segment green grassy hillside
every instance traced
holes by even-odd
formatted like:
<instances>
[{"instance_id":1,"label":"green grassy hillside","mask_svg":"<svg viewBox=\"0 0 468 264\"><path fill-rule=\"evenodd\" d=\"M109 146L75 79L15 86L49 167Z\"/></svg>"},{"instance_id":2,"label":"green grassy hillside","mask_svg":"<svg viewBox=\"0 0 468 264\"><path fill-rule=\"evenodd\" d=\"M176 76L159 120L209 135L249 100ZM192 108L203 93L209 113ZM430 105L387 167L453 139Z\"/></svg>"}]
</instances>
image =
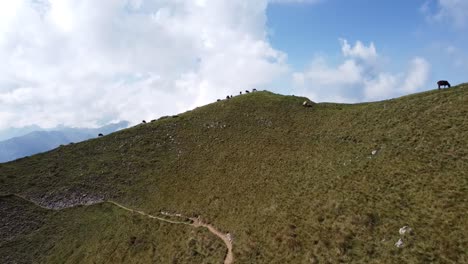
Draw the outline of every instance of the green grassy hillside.
<instances>
[{"instance_id":1,"label":"green grassy hillside","mask_svg":"<svg viewBox=\"0 0 468 264\"><path fill-rule=\"evenodd\" d=\"M468 84L448 89L431 91L380 102L349 105L324 103L303 108L305 98L257 92L214 103L179 115L144 124L99 138L61 147L52 151L0 165L0 194L16 193L41 202L64 200L81 195L117 201L133 208L156 214L161 210L180 212L186 215L198 215L221 230L233 234L235 263L423 263L427 262L468 263ZM41 262L100 263L179 263L220 263L224 255L223 244L208 232L184 226L164 224L132 215L106 204L71 208L60 211L45 211L9 198L2 198L2 203L8 203L0 213L23 223L24 232L0 244L0 258L37 259ZM411 235L400 235L398 229L406 225L414 229ZM128 240L129 236L140 242L137 250ZM41 220L33 225L28 220L30 215ZM403 248L394 247L399 238L403 239ZM30 244L39 245L36 250L29 251ZM28 217L15 216L24 212Z\"/></svg>"}]
</instances>

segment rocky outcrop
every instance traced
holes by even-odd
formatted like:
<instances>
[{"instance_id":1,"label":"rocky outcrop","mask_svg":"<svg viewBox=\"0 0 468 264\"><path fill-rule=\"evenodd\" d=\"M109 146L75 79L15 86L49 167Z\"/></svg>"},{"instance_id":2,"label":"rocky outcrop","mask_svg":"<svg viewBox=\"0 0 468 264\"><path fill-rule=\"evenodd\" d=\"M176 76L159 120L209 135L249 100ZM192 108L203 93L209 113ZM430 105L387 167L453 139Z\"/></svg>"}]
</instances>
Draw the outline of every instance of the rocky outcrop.
<instances>
[{"instance_id":1,"label":"rocky outcrop","mask_svg":"<svg viewBox=\"0 0 468 264\"><path fill-rule=\"evenodd\" d=\"M81 189L66 189L59 191L51 193L41 194L37 195L33 194L26 195L25 198L37 204L42 207L49 209L57 210L76 206L81 205L90 205L98 203L102 203L106 198L104 195L91 193L88 191Z\"/></svg>"}]
</instances>

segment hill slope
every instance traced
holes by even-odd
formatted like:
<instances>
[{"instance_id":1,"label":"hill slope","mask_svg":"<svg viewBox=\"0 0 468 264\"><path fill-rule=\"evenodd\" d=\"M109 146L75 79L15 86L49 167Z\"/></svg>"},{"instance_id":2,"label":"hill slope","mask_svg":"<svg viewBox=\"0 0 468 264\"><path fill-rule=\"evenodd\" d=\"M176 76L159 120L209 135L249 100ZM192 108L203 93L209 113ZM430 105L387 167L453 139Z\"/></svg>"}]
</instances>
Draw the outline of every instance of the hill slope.
<instances>
[{"instance_id":1,"label":"hill slope","mask_svg":"<svg viewBox=\"0 0 468 264\"><path fill-rule=\"evenodd\" d=\"M389 262L467 262L468 226L468 84L449 89L432 91L380 102L351 105L333 104L315 104L308 108L301 106L305 98L258 92L211 104L177 116L123 130L104 137L62 147L46 153L0 165L0 194L16 193L47 206L71 205L80 197L94 197L98 200L109 199L155 215L161 210L199 216L206 221L234 236L234 260L238 263L258 263ZM126 221L111 225L109 218L122 213L100 205L88 207L74 207L63 211L75 216L83 214L107 232L68 220L61 221L45 220L49 226L69 230L59 238L47 236L47 229L37 228L33 235L47 241L68 241L73 238L75 244L64 243L36 252L38 260L54 259L58 262L75 262L69 253L87 256L82 262L109 259L112 255L131 256L131 247L119 244L113 251L91 249L105 247L107 241L121 241L122 234L130 236L128 229L144 232L148 226L137 221L133 227ZM179 230L176 226L162 236L138 233L143 238L141 247L146 248L153 243L174 246L169 252L174 263L214 262L220 247L208 241L205 249L186 255L188 250L174 245L190 245L209 239ZM24 251L28 237L18 237L0 250L0 257ZM406 225L413 229L412 234L399 235L399 229ZM141 257L154 258L156 254L143 250ZM83 232L93 235L92 241L79 235ZM401 237L404 244L400 249L394 245Z\"/></svg>"}]
</instances>

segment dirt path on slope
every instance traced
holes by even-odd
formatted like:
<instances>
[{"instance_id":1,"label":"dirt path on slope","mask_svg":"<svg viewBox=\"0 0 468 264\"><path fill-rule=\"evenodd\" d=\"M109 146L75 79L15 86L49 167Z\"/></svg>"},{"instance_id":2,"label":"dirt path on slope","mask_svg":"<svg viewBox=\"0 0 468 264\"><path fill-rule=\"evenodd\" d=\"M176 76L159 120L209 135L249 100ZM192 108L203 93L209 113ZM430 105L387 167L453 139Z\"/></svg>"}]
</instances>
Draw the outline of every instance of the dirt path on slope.
<instances>
[{"instance_id":1,"label":"dirt path on slope","mask_svg":"<svg viewBox=\"0 0 468 264\"><path fill-rule=\"evenodd\" d=\"M192 226L197 227L203 227L207 228L210 232L221 238L226 245L228 251L225 258L224 263L225 264L229 264L233 263L232 243L232 239L229 233L225 234L216 229L215 227L209 224L203 222L198 218L189 218L193 221Z\"/></svg>"},{"instance_id":2,"label":"dirt path on slope","mask_svg":"<svg viewBox=\"0 0 468 264\"><path fill-rule=\"evenodd\" d=\"M168 219L167 219L160 217L145 213L145 212L129 208L116 202L112 201L105 201L116 206L122 209L130 212L139 214L143 216L145 216L152 219L155 219L169 223L175 224L179 224L192 225L191 223L187 222L175 221Z\"/></svg>"},{"instance_id":3,"label":"dirt path on slope","mask_svg":"<svg viewBox=\"0 0 468 264\"><path fill-rule=\"evenodd\" d=\"M226 245L227 251L224 261L224 264L232 264L234 260L232 251L233 247L232 243L232 239L229 233L226 234L220 231L210 224L206 223L195 217L186 217L180 214L170 214L166 213L165 215L187 219L191 220L191 222L176 221L157 216L152 215L139 210L133 209L123 205L114 201L109 200L95 203L94 204L107 203L111 204L119 208L127 211L132 213L136 213L149 218L173 224L182 224L192 226L196 228L202 227L206 228L213 234L221 239L224 243ZM4 195L0 196L0 198L3 197L13 196L34 204L34 205L47 210L52 210L59 211L66 208L58 209L49 208L40 204L21 195L13 194L9 195ZM83 206L89 206L93 204L88 205L80 205ZM70 206L69 208L74 206Z\"/></svg>"}]
</instances>

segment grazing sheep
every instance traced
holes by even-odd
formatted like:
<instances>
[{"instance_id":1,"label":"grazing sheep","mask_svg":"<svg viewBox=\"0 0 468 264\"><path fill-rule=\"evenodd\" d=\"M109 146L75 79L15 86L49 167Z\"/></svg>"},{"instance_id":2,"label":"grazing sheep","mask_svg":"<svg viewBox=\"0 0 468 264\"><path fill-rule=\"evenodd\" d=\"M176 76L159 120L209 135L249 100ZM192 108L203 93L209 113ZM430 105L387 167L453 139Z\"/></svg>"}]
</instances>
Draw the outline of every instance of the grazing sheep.
<instances>
[{"instance_id":1,"label":"grazing sheep","mask_svg":"<svg viewBox=\"0 0 468 264\"><path fill-rule=\"evenodd\" d=\"M227 98L225 99L230 99L229 95L225 97Z\"/></svg>"},{"instance_id":2,"label":"grazing sheep","mask_svg":"<svg viewBox=\"0 0 468 264\"><path fill-rule=\"evenodd\" d=\"M249 93L249 91L247 90L244 92Z\"/></svg>"},{"instance_id":3,"label":"grazing sheep","mask_svg":"<svg viewBox=\"0 0 468 264\"><path fill-rule=\"evenodd\" d=\"M440 90L442 86L442 89L444 85L445 86L449 88L451 87L450 83L448 81L444 80L440 80L436 83L438 84L438 89Z\"/></svg>"},{"instance_id":4,"label":"grazing sheep","mask_svg":"<svg viewBox=\"0 0 468 264\"><path fill-rule=\"evenodd\" d=\"M146 124L146 121L144 120L141 121L143 122L141 123Z\"/></svg>"},{"instance_id":5,"label":"grazing sheep","mask_svg":"<svg viewBox=\"0 0 468 264\"><path fill-rule=\"evenodd\" d=\"M217 99L217 102L221 101L221 99Z\"/></svg>"},{"instance_id":6,"label":"grazing sheep","mask_svg":"<svg viewBox=\"0 0 468 264\"><path fill-rule=\"evenodd\" d=\"M104 134L100 133L99 132L98 137L102 137L103 135Z\"/></svg>"},{"instance_id":7,"label":"grazing sheep","mask_svg":"<svg viewBox=\"0 0 468 264\"><path fill-rule=\"evenodd\" d=\"M242 95L242 91L241 90L239 94Z\"/></svg>"},{"instance_id":8,"label":"grazing sheep","mask_svg":"<svg viewBox=\"0 0 468 264\"><path fill-rule=\"evenodd\" d=\"M256 92L258 90L254 88L252 91L252 92Z\"/></svg>"}]
</instances>

